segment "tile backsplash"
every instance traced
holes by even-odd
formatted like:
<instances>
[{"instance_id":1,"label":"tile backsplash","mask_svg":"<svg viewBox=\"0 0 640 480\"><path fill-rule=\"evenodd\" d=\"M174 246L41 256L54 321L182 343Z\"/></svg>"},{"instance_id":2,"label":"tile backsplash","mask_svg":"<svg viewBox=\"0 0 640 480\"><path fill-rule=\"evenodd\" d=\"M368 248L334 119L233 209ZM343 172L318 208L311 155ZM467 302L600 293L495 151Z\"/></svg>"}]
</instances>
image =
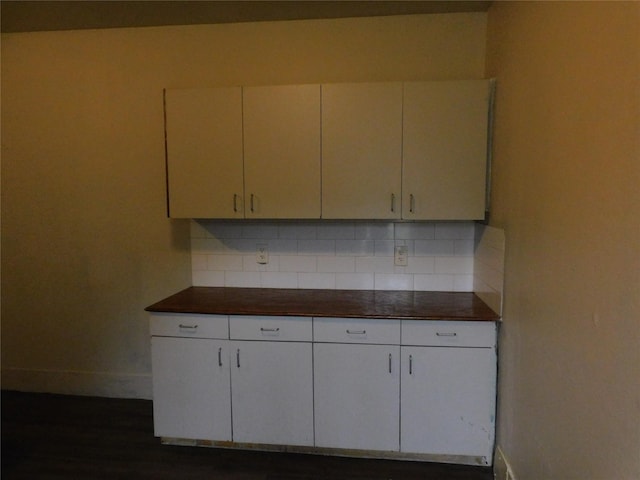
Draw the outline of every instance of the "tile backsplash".
<instances>
[{"instance_id":1,"label":"tile backsplash","mask_svg":"<svg viewBox=\"0 0 640 480\"><path fill-rule=\"evenodd\" d=\"M504 230L489 226L477 224L475 236L474 279L473 291L490 307L501 316L504 290L504 269L506 245Z\"/></svg>"},{"instance_id":2,"label":"tile backsplash","mask_svg":"<svg viewBox=\"0 0 640 480\"><path fill-rule=\"evenodd\" d=\"M420 222L412 223L372 221L245 221L191 220L192 281L194 286L350 289L457 291L473 291L475 226L473 222ZM394 266L394 247L406 244L408 251L408 266ZM258 245L266 246L268 253L268 264L257 263Z\"/></svg>"}]
</instances>

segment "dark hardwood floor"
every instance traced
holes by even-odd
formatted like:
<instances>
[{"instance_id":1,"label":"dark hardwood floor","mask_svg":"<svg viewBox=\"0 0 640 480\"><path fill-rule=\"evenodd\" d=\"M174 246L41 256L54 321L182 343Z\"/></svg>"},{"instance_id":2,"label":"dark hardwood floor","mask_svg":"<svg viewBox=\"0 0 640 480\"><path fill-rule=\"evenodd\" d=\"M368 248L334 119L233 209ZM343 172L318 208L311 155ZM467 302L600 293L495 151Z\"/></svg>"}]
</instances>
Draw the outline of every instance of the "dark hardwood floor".
<instances>
[{"instance_id":1,"label":"dark hardwood floor","mask_svg":"<svg viewBox=\"0 0 640 480\"><path fill-rule=\"evenodd\" d=\"M2 422L2 457L2 480L27 479L159 479L272 480L494 480L490 468L438 464L434 463L355 459L314 455L275 453L161 445L159 440L152 435L152 406L150 401L11 392L3 391L1 396Z\"/></svg>"}]
</instances>

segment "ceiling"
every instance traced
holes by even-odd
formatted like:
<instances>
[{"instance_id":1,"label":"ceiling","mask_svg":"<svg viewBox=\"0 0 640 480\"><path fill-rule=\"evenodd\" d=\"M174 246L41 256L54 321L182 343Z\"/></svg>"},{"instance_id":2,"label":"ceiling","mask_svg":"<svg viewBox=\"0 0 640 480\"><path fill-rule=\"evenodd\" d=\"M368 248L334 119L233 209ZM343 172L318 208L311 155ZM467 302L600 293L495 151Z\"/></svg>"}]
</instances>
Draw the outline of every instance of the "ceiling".
<instances>
[{"instance_id":1,"label":"ceiling","mask_svg":"<svg viewBox=\"0 0 640 480\"><path fill-rule=\"evenodd\" d=\"M486 12L491 1L405 1L401 0L383 1L295 1L119 1L23 1L1 0L0 23L2 33L18 32L90 29L128 27L228 23L305 19L444 13L469 12Z\"/></svg>"}]
</instances>

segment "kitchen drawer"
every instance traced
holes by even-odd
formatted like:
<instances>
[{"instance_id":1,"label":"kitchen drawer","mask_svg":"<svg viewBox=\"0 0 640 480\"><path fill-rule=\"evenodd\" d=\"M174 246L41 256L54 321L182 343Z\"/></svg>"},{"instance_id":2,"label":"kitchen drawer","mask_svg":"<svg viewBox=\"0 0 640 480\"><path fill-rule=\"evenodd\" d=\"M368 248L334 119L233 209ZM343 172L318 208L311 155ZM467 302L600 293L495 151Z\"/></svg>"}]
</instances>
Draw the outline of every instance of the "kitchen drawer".
<instances>
[{"instance_id":1,"label":"kitchen drawer","mask_svg":"<svg viewBox=\"0 0 640 480\"><path fill-rule=\"evenodd\" d=\"M230 318L230 338L240 340L292 341L312 341L312 319L308 317L257 316L246 316L232 315Z\"/></svg>"},{"instance_id":2,"label":"kitchen drawer","mask_svg":"<svg viewBox=\"0 0 640 480\"><path fill-rule=\"evenodd\" d=\"M438 321L402 320L402 345L431 346L474 347L493 347L496 343L496 326L494 322L445 321Z\"/></svg>"},{"instance_id":3,"label":"kitchen drawer","mask_svg":"<svg viewBox=\"0 0 640 480\"><path fill-rule=\"evenodd\" d=\"M314 342L348 343L385 344L399 344L400 338L400 321L388 319L368 319L346 318L314 318Z\"/></svg>"},{"instance_id":4,"label":"kitchen drawer","mask_svg":"<svg viewBox=\"0 0 640 480\"><path fill-rule=\"evenodd\" d=\"M222 315L187 314L154 313L150 315L150 331L152 336L181 337L207 338L228 339L229 335L228 316Z\"/></svg>"}]
</instances>

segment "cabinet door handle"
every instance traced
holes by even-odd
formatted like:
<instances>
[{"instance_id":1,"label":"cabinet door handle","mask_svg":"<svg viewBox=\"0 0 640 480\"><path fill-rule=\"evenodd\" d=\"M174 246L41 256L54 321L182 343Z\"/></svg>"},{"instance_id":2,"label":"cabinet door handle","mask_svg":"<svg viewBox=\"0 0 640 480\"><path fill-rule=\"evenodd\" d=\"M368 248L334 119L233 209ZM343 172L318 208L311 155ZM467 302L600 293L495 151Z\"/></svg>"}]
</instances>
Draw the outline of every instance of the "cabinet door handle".
<instances>
[{"instance_id":1,"label":"cabinet door handle","mask_svg":"<svg viewBox=\"0 0 640 480\"><path fill-rule=\"evenodd\" d=\"M237 209L237 194L234 193L233 198L233 211L235 212L239 211Z\"/></svg>"},{"instance_id":2,"label":"cabinet door handle","mask_svg":"<svg viewBox=\"0 0 640 480\"><path fill-rule=\"evenodd\" d=\"M415 202L413 193L412 195L411 193L409 196L409 209L410 213L414 213Z\"/></svg>"},{"instance_id":3,"label":"cabinet door handle","mask_svg":"<svg viewBox=\"0 0 640 480\"><path fill-rule=\"evenodd\" d=\"M191 325L179 324L179 328L182 330L188 330L193 332L193 331L197 330L198 326L197 324L195 325Z\"/></svg>"},{"instance_id":4,"label":"cabinet door handle","mask_svg":"<svg viewBox=\"0 0 640 480\"><path fill-rule=\"evenodd\" d=\"M366 335L366 330L353 330L347 329L346 332L347 334L354 335Z\"/></svg>"},{"instance_id":5,"label":"cabinet door handle","mask_svg":"<svg viewBox=\"0 0 640 480\"><path fill-rule=\"evenodd\" d=\"M221 368L222 364L222 348L220 347L218 351L218 364Z\"/></svg>"},{"instance_id":6,"label":"cabinet door handle","mask_svg":"<svg viewBox=\"0 0 640 480\"><path fill-rule=\"evenodd\" d=\"M388 360L389 364L388 362L389 373L391 374L392 372L392 355L393 354L389 353Z\"/></svg>"},{"instance_id":7,"label":"cabinet door handle","mask_svg":"<svg viewBox=\"0 0 640 480\"><path fill-rule=\"evenodd\" d=\"M250 210L253 214L254 210L254 196L253 192L250 196Z\"/></svg>"},{"instance_id":8,"label":"cabinet door handle","mask_svg":"<svg viewBox=\"0 0 640 480\"><path fill-rule=\"evenodd\" d=\"M279 332L279 327L277 328L267 328L261 327L260 330L262 332Z\"/></svg>"},{"instance_id":9,"label":"cabinet door handle","mask_svg":"<svg viewBox=\"0 0 640 480\"><path fill-rule=\"evenodd\" d=\"M453 337L457 336L457 333L455 332L436 332L436 336L441 337Z\"/></svg>"},{"instance_id":10,"label":"cabinet door handle","mask_svg":"<svg viewBox=\"0 0 640 480\"><path fill-rule=\"evenodd\" d=\"M391 196L391 212L394 213L395 211L395 194L392 193Z\"/></svg>"},{"instance_id":11,"label":"cabinet door handle","mask_svg":"<svg viewBox=\"0 0 640 480\"><path fill-rule=\"evenodd\" d=\"M409 375L411 375L413 374L412 365L412 355L409 355Z\"/></svg>"},{"instance_id":12,"label":"cabinet door handle","mask_svg":"<svg viewBox=\"0 0 640 480\"><path fill-rule=\"evenodd\" d=\"M237 368L240 368L240 349L237 349L237 355L236 353L237 361Z\"/></svg>"}]
</instances>

